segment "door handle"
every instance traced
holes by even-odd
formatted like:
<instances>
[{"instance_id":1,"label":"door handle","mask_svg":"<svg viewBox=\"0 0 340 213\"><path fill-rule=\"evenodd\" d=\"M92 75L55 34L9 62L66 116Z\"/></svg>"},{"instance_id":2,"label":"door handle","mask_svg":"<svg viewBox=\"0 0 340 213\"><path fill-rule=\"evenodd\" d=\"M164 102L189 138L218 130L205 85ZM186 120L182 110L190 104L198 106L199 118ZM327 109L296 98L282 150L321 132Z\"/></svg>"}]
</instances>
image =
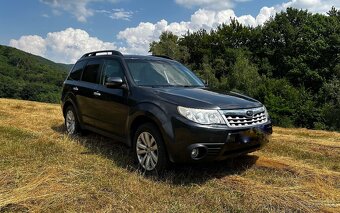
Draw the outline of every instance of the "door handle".
<instances>
[{"instance_id":1,"label":"door handle","mask_svg":"<svg viewBox=\"0 0 340 213\"><path fill-rule=\"evenodd\" d=\"M95 96L101 96L101 93L97 91L93 93Z\"/></svg>"},{"instance_id":2,"label":"door handle","mask_svg":"<svg viewBox=\"0 0 340 213\"><path fill-rule=\"evenodd\" d=\"M74 92L75 91L78 91L79 90L78 87L73 87Z\"/></svg>"}]
</instances>

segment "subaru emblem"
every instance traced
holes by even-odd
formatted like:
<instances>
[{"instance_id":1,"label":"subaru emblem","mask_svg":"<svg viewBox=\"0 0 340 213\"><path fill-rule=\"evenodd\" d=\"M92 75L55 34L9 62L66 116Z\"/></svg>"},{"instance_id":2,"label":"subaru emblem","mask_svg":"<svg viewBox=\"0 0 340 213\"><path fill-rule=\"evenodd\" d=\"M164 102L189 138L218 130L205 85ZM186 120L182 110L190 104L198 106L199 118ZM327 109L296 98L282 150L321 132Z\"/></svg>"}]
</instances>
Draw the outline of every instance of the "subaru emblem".
<instances>
[{"instance_id":1,"label":"subaru emblem","mask_svg":"<svg viewBox=\"0 0 340 213\"><path fill-rule=\"evenodd\" d=\"M246 115L250 117L253 116L253 111L249 110L250 111L246 111Z\"/></svg>"}]
</instances>

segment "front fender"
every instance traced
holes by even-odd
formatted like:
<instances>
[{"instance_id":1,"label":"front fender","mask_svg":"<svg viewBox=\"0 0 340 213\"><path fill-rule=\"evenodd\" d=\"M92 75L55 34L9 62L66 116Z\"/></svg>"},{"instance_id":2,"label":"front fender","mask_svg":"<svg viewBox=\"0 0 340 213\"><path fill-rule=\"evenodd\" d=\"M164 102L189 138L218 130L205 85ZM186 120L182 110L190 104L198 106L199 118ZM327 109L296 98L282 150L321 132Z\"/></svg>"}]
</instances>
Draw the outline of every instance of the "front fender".
<instances>
[{"instance_id":1,"label":"front fender","mask_svg":"<svg viewBox=\"0 0 340 213\"><path fill-rule=\"evenodd\" d=\"M132 138L130 138L132 125L135 120L136 119L141 116L144 116L151 120L156 124L160 131L164 141L166 148L168 148L168 144L173 140L174 136L174 135L171 122L171 118L169 118L170 115L164 110L159 106L153 103L143 102L145 103L140 103L134 107L130 110L129 121L127 126L129 139L129 144L131 147L132 143Z\"/></svg>"}]
</instances>

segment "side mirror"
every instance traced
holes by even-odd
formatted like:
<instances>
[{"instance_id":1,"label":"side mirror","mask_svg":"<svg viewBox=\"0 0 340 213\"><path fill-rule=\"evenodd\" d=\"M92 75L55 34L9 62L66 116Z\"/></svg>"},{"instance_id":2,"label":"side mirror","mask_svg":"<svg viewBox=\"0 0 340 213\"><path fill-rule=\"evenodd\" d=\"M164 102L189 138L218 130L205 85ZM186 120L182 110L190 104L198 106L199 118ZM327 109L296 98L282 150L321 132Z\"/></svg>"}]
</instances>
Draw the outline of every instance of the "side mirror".
<instances>
[{"instance_id":1,"label":"side mirror","mask_svg":"<svg viewBox=\"0 0 340 213\"><path fill-rule=\"evenodd\" d=\"M123 85L123 81L121 77L110 77L106 79L105 86L109 88L118 88L122 86Z\"/></svg>"}]
</instances>

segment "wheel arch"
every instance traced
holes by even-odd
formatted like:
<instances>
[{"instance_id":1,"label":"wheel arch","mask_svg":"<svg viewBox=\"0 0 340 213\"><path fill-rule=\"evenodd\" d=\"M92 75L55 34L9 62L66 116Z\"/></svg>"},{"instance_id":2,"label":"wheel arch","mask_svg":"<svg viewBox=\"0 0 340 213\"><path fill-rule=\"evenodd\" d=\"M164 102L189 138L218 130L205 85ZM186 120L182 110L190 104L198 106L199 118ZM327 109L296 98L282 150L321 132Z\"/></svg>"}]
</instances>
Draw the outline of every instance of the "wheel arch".
<instances>
[{"instance_id":1,"label":"wheel arch","mask_svg":"<svg viewBox=\"0 0 340 213\"><path fill-rule=\"evenodd\" d=\"M166 150L168 157L172 156L169 156L168 147L168 143L169 139L173 133L172 128L171 121L167 117L165 112L158 106L152 103L142 103L144 104L140 104L132 111L134 111L133 115L131 115L129 120L130 120L128 127L128 135L127 133L128 139L128 144L131 148L132 146L135 132L139 126L145 123L152 123L156 127L160 134L162 138L165 145Z\"/></svg>"},{"instance_id":2,"label":"wheel arch","mask_svg":"<svg viewBox=\"0 0 340 213\"><path fill-rule=\"evenodd\" d=\"M158 124L155 120L144 114L145 115L140 115L135 118L131 124L129 130L129 132L130 144L128 145L132 146L134 135L138 128L138 127L142 125L142 124L149 123L153 124L161 134L162 138L162 132L158 126Z\"/></svg>"},{"instance_id":3,"label":"wheel arch","mask_svg":"<svg viewBox=\"0 0 340 213\"><path fill-rule=\"evenodd\" d=\"M82 122L80 114L76 103L70 98L66 99L68 100L65 100L62 106L62 112L64 117L65 117L66 111L66 109L70 106L72 106L76 113L77 118L81 126L82 126Z\"/></svg>"},{"instance_id":4,"label":"wheel arch","mask_svg":"<svg viewBox=\"0 0 340 213\"><path fill-rule=\"evenodd\" d=\"M69 106L73 106L71 107L75 108L73 103L69 100L67 100L63 105L62 111L63 113L64 118L66 114L66 110Z\"/></svg>"}]
</instances>

